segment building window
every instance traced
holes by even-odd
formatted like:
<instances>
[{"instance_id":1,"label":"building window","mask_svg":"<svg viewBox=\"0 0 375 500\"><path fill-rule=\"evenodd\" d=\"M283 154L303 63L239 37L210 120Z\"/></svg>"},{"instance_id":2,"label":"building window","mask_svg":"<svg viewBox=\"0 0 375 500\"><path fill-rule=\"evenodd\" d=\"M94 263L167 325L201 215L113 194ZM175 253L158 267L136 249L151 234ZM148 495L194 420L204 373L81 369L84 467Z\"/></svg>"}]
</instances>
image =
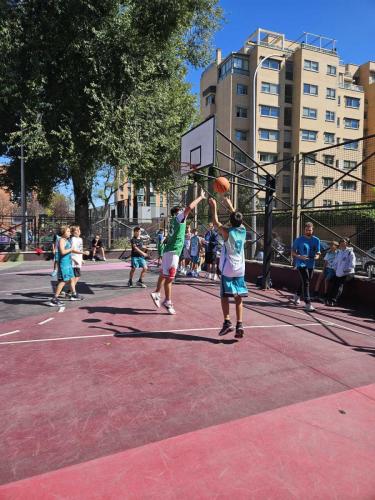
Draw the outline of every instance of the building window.
<instances>
[{"instance_id":1,"label":"building window","mask_svg":"<svg viewBox=\"0 0 375 500\"><path fill-rule=\"evenodd\" d=\"M266 177L264 176L258 176L258 182L261 186L265 186L266 184Z\"/></svg>"},{"instance_id":2,"label":"building window","mask_svg":"<svg viewBox=\"0 0 375 500\"><path fill-rule=\"evenodd\" d=\"M359 145L358 141L347 142L349 143L343 145L344 149L354 150L358 150L359 146ZM349 141L351 139L343 139L345 143L345 141Z\"/></svg>"},{"instance_id":3,"label":"building window","mask_svg":"<svg viewBox=\"0 0 375 500\"><path fill-rule=\"evenodd\" d=\"M278 155L273 153L260 152L259 154L260 162L268 163L272 163L277 162L278 159Z\"/></svg>"},{"instance_id":4,"label":"building window","mask_svg":"<svg viewBox=\"0 0 375 500\"><path fill-rule=\"evenodd\" d=\"M248 74L249 68L249 60L241 57L233 57L233 65L234 71L235 73Z\"/></svg>"},{"instance_id":5,"label":"building window","mask_svg":"<svg viewBox=\"0 0 375 500\"><path fill-rule=\"evenodd\" d=\"M302 206L305 208L314 208L315 204L315 200L311 200L311 201L307 199L303 199L302 202Z\"/></svg>"},{"instance_id":6,"label":"building window","mask_svg":"<svg viewBox=\"0 0 375 500\"><path fill-rule=\"evenodd\" d=\"M326 88L326 98L329 99L335 99L336 97L336 89L332 88Z\"/></svg>"},{"instance_id":7,"label":"building window","mask_svg":"<svg viewBox=\"0 0 375 500\"><path fill-rule=\"evenodd\" d=\"M241 163L246 164L247 162L247 158L245 154L243 152L239 151L235 151L234 156L235 161Z\"/></svg>"},{"instance_id":8,"label":"building window","mask_svg":"<svg viewBox=\"0 0 375 500\"><path fill-rule=\"evenodd\" d=\"M288 107L285 107L284 110L284 125L287 126L291 126L292 124L292 108Z\"/></svg>"},{"instance_id":9,"label":"building window","mask_svg":"<svg viewBox=\"0 0 375 500\"><path fill-rule=\"evenodd\" d=\"M360 99L358 98L351 97L345 96L345 106L348 107L358 109L360 106Z\"/></svg>"},{"instance_id":10,"label":"building window","mask_svg":"<svg viewBox=\"0 0 375 500\"><path fill-rule=\"evenodd\" d=\"M215 95L211 94L206 97L206 106L212 104L216 103L215 102Z\"/></svg>"},{"instance_id":11,"label":"building window","mask_svg":"<svg viewBox=\"0 0 375 500\"><path fill-rule=\"evenodd\" d=\"M286 148L290 149L292 144L292 132L289 130L284 130L284 148Z\"/></svg>"},{"instance_id":12,"label":"building window","mask_svg":"<svg viewBox=\"0 0 375 500\"><path fill-rule=\"evenodd\" d=\"M324 188L326 188L331 187L334 181L335 180L331 177L323 177L323 184Z\"/></svg>"},{"instance_id":13,"label":"building window","mask_svg":"<svg viewBox=\"0 0 375 500\"><path fill-rule=\"evenodd\" d=\"M318 132L317 131L313 131L301 129L301 140L306 141L316 141Z\"/></svg>"},{"instance_id":14,"label":"building window","mask_svg":"<svg viewBox=\"0 0 375 500\"><path fill-rule=\"evenodd\" d=\"M334 161L335 157L332 155L323 155L323 161L326 165L330 166L334 166Z\"/></svg>"},{"instance_id":15,"label":"building window","mask_svg":"<svg viewBox=\"0 0 375 500\"><path fill-rule=\"evenodd\" d=\"M282 180L282 193L290 193L290 175L283 175Z\"/></svg>"},{"instance_id":16,"label":"building window","mask_svg":"<svg viewBox=\"0 0 375 500\"><path fill-rule=\"evenodd\" d=\"M258 207L256 208L260 209L265 208L265 199L263 198L258 198L257 201Z\"/></svg>"},{"instance_id":17,"label":"building window","mask_svg":"<svg viewBox=\"0 0 375 500\"><path fill-rule=\"evenodd\" d=\"M332 200L323 200L323 205L324 207L328 207L332 206Z\"/></svg>"},{"instance_id":18,"label":"building window","mask_svg":"<svg viewBox=\"0 0 375 500\"><path fill-rule=\"evenodd\" d=\"M338 96L337 101L338 106L342 105L341 104L341 98L342 97Z\"/></svg>"},{"instance_id":19,"label":"building window","mask_svg":"<svg viewBox=\"0 0 375 500\"><path fill-rule=\"evenodd\" d=\"M246 141L247 139L247 132L245 131L239 130L235 130L235 139L238 141Z\"/></svg>"},{"instance_id":20,"label":"building window","mask_svg":"<svg viewBox=\"0 0 375 500\"><path fill-rule=\"evenodd\" d=\"M343 182L342 180L342 189L346 191L356 191L357 189L357 182L355 181L348 181L344 180Z\"/></svg>"},{"instance_id":21,"label":"building window","mask_svg":"<svg viewBox=\"0 0 375 500\"><path fill-rule=\"evenodd\" d=\"M304 159L305 165L311 165L315 164L316 158L316 154L308 154L304 156Z\"/></svg>"},{"instance_id":22,"label":"building window","mask_svg":"<svg viewBox=\"0 0 375 500\"><path fill-rule=\"evenodd\" d=\"M337 72L337 70L336 66L328 65L327 66L327 75L336 76Z\"/></svg>"},{"instance_id":23,"label":"building window","mask_svg":"<svg viewBox=\"0 0 375 500\"><path fill-rule=\"evenodd\" d=\"M241 84L237 84L237 95L247 95L248 93L248 86L246 85Z\"/></svg>"},{"instance_id":24,"label":"building window","mask_svg":"<svg viewBox=\"0 0 375 500\"><path fill-rule=\"evenodd\" d=\"M271 117L275 118L279 117L279 108L277 107L265 105L260 105L260 112L261 116Z\"/></svg>"},{"instance_id":25,"label":"building window","mask_svg":"<svg viewBox=\"0 0 375 500\"><path fill-rule=\"evenodd\" d=\"M357 119L348 118L344 118L344 127L346 128L355 129L359 129L359 127L360 121Z\"/></svg>"},{"instance_id":26,"label":"building window","mask_svg":"<svg viewBox=\"0 0 375 500\"><path fill-rule=\"evenodd\" d=\"M304 69L307 70L317 72L319 71L319 63L315 61L308 60L304 60Z\"/></svg>"},{"instance_id":27,"label":"building window","mask_svg":"<svg viewBox=\"0 0 375 500\"><path fill-rule=\"evenodd\" d=\"M285 77L288 81L289 80L293 81L293 62L289 61L286 61L285 66Z\"/></svg>"},{"instance_id":28,"label":"building window","mask_svg":"<svg viewBox=\"0 0 375 500\"><path fill-rule=\"evenodd\" d=\"M259 135L260 139L265 140L273 141L277 141L279 138L279 131L275 130L263 129L259 129Z\"/></svg>"},{"instance_id":29,"label":"building window","mask_svg":"<svg viewBox=\"0 0 375 500\"><path fill-rule=\"evenodd\" d=\"M244 107L237 106L236 109L236 116L240 118L247 118L248 116L248 109Z\"/></svg>"},{"instance_id":30,"label":"building window","mask_svg":"<svg viewBox=\"0 0 375 500\"><path fill-rule=\"evenodd\" d=\"M261 92L265 93L278 95L279 93L279 85L277 84L266 82L262 82L261 87Z\"/></svg>"},{"instance_id":31,"label":"building window","mask_svg":"<svg viewBox=\"0 0 375 500\"><path fill-rule=\"evenodd\" d=\"M284 99L286 104L287 103L292 104L293 100L293 85L289 84L286 84L285 87L285 94Z\"/></svg>"},{"instance_id":32,"label":"building window","mask_svg":"<svg viewBox=\"0 0 375 500\"><path fill-rule=\"evenodd\" d=\"M290 171L291 169L291 165L293 164L293 160L292 156L288 153L284 153L283 156L283 161L282 170L285 171Z\"/></svg>"},{"instance_id":33,"label":"building window","mask_svg":"<svg viewBox=\"0 0 375 500\"><path fill-rule=\"evenodd\" d=\"M318 87L319 86L315 85L304 83L303 88L303 93L307 95L312 95L317 96L318 94Z\"/></svg>"},{"instance_id":34,"label":"building window","mask_svg":"<svg viewBox=\"0 0 375 500\"><path fill-rule=\"evenodd\" d=\"M303 185L306 187L315 187L316 181L316 177L314 176L304 176L303 179Z\"/></svg>"},{"instance_id":35,"label":"building window","mask_svg":"<svg viewBox=\"0 0 375 500\"><path fill-rule=\"evenodd\" d=\"M317 119L317 109L313 108L305 107L303 107L303 115L301 115L305 118L313 119Z\"/></svg>"},{"instance_id":36,"label":"building window","mask_svg":"<svg viewBox=\"0 0 375 500\"><path fill-rule=\"evenodd\" d=\"M370 83L375 83L375 71L370 71L369 76L369 83L372 84Z\"/></svg>"},{"instance_id":37,"label":"building window","mask_svg":"<svg viewBox=\"0 0 375 500\"><path fill-rule=\"evenodd\" d=\"M275 70L280 70L280 61L270 58L268 59L263 60L262 64L262 68L270 69Z\"/></svg>"},{"instance_id":38,"label":"building window","mask_svg":"<svg viewBox=\"0 0 375 500\"><path fill-rule=\"evenodd\" d=\"M335 120L335 112L331 111L326 111L325 117L325 121L330 122L334 122Z\"/></svg>"},{"instance_id":39,"label":"building window","mask_svg":"<svg viewBox=\"0 0 375 500\"><path fill-rule=\"evenodd\" d=\"M160 197L159 204L161 207L164 206L164 199L163 194L160 194Z\"/></svg>"},{"instance_id":40,"label":"building window","mask_svg":"<svg viewBox=\"0 0 375 500\"><path fill-rule=\"evenodd\" d=\"M355 169L357 165L357 162L355 161L344 160L343 163L343 168L344 170L348 170Z\"/></svg>"},{"instance_id":41,"label":"building window","mask_svg":"<svg viewBox=\"0 0 375 500\"><path fill-rule=\"evenodd\" d=\"M324 143L329 144L334 144L335 142L335 135L336 134L332 133L325 132L324 135Z\"/></svg>"}]
</instances>

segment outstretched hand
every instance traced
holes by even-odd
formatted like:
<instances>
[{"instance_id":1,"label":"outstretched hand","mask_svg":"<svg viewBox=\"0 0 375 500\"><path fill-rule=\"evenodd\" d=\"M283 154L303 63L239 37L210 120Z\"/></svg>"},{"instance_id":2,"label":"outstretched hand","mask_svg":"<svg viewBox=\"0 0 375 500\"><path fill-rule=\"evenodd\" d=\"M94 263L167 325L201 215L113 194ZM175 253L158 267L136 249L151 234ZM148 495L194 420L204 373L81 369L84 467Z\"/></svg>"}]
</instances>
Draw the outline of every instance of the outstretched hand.
<instances>
[{"instance_id":1,"label":"outstretched hand","mask_svg":"<svg viewBox=\"0 0 375 500\"><path fill-rule=\"evenodd\" d=\"M217 203L215 199L211 197L208 199L209 205L213 208L215 208L217 205Z\"/></svg>"},{"instance_id":2,"label":"outstretched hand","mask_svg":"<svg viewBox=\"0 0 375 500\"><path fill-rule=\"evenodd\" d=\"M202 199L205 199L207 197L206 193L202 187L201 189L201 193L200 195Z\"/></svg>"}]
</instances>

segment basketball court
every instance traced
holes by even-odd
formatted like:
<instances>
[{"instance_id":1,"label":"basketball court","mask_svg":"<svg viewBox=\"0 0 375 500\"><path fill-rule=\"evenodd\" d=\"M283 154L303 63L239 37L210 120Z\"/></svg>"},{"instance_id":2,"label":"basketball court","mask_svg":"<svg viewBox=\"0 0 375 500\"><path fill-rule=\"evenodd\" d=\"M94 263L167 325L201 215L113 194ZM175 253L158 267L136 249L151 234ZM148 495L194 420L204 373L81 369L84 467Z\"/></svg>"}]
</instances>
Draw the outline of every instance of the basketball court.
<instances>
[{"instance_id":1,"label":"basketball court","mask_svg":"<svg viewBox=\"0 0 375 500\"><path fill-rule=\"evenodd\" d=\"M122 262L86 265L82 284L85 301L66 304L65 310L61 311L43 305L49 286L49 267L25 265L1 274L0 301L15 313L0 324L0 337L2 421L1 431L0 499L99 498L372 498L375 487L373 472L375 441L375 334L371 318L355 316L354 311L317 305L316 312L308 314L301 307L290 306L288 292L259 291L251 284L245 304L245 337L238 341L232 335L217 337L222 322L217 283L204 280L180 279L174 288L175 317L154 306L149 295L157 276L156 270L147 276L148 290L125 288L129 269Z\"/></svg>"}]
</instances>

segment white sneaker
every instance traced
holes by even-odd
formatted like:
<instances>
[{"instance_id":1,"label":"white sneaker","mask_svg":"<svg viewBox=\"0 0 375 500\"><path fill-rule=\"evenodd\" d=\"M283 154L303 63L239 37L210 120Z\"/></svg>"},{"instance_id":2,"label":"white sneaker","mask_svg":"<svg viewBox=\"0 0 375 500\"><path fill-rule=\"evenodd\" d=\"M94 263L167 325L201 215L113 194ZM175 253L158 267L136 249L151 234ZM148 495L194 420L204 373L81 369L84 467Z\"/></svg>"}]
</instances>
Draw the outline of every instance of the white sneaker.
<instances>
[{"instance_id":1,"label":"white sneaker","mask_svg":"<svg viewBox=\"0 0 375 500\"><path fill-rule=\"evenodd\" d=\"M214 280L212 281L217 281L218 280L218 276L215 274L214 274L212 279Z\"/></svg>"},{"instance_id":2,"label":"white sneaker","mask_svg":"<svg viewBox=\"0 0 375 500\"><path fill-rule=\"evenodd\" d=\"M311 303L307 304L306 304L304 308L304 310L308 312L312 312L316 310L315 309L312 305Z\"/></svg>"},{"instance_id":3,"label":"white sneaker","mask_svg":"<svg viewBox=\"0 0 375 500\"><path fill-rule=\"evenodd\" d=\"M108 260L104 257L103 256L103 261L104 261Z\"/></svg>"},{"instance_id":4,"label":"white sneaker","mask_svg":"<svg viewBox=\"0 0 375 500\"><path fill-rule=\"evenodd\" d=\"M295 305L299 305L300 303L300 297L296 294L295 294L292 300L293 304Z\"/></svg>"},{"instance_id":5,"label":"white sneaker","mask_svg":"<svg viewBox=\"0 0 375 500\"><path fill-rule=\"evenodd\" d=\"M152 292L150 295L156 307L159 308L160 306L160 294L156 292Z\"/></svg>"},{"instance_id":6,"label":"white sneaker","mask_svg":"<svg viewBox=\"0 0 375 500\"><path fill-rule=\"evenodd\" d=\"M162 304L167 310L170 315L175 315L176 313L176 312L171 301L164 300L164 302Z\"/></svg>"}]
</instances>

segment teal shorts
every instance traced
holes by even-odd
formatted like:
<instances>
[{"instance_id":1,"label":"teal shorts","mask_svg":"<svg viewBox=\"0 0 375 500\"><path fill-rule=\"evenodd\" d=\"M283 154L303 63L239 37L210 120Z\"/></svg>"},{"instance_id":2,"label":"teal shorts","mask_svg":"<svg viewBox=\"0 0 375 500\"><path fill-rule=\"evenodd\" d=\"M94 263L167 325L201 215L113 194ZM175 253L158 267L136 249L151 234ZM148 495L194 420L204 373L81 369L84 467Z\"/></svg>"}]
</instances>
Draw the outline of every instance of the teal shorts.
<instances>
[{"instance_id":1,"label":"teal shorts","mask_svg":"<svg viewBox=\"0 0 375 500\"><path fill-rule=\"evenodd\" d=\"M243 276L239 277L227 277L223 275L221 276L220 297L234 297L236 296L247 297L248 293L247 287Z\"/></svg>"},{"instance_id":2,"label":"teal shorts","mask_svg":"<svg viewBox=\"0 0 375 500\"><path fill-rule=\"evenodd\" d=\"M147 268L147 263L144 257L131 257L131 267L134 268Z\"/></svg>"}]
</instances>

